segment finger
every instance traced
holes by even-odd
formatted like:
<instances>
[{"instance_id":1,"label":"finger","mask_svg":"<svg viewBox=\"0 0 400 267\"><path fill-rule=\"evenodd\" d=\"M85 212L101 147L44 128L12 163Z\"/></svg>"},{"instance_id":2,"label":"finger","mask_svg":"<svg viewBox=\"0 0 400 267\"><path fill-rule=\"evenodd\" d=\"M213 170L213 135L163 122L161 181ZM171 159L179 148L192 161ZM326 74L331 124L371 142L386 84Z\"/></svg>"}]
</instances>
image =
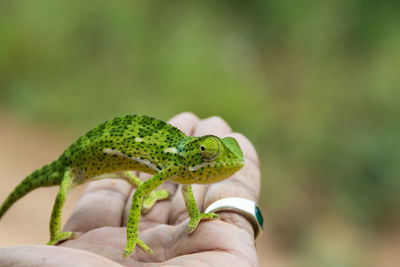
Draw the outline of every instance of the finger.
<instances>
[{"instance_id":1,"label":"finger","mask_svg":"<svg viewBox=\"0 0 400 267\"><path fill-rule=\"evenodd\" d=\"M220 266L222 262L226 263L230 259L229 254L237 256L236 263L231 266L256 266L247 263L257 261L257 256L255 250L255 246L253 237L231 224L217 220L203 221L192 234L188 235L186 232L187 221L183 222L177 225L160 225L142 232L141 237L146 244L156 252L152 255L147 254L140 249L134 251L131 257L138 262L158 262L163 266L174 263L180 266L190 266L197 262L198 263L204 262L204 265ZM220 256L220 260L225 260L218 263L218 256ZM203 258L208 256L212 258L207 259ZM93 237L98 239L98 234ZM245 260L249 262L240 262ZM206 253L214 253L213 255Z\"/></svg>"},{"instance_id":2,"label":"finger","mask_svg":"<svg viewBox=\"0 0 400 267\"><path fill-rule=\"evenodd\" d=\"M151 209L148 213L143 216L142 222L141 226L150 227L154 225L154 224L167 223L168 219L168 212L170 208L171 202L171 196L169 199L157 202ZM200 120L197 116L192 113L188 112L184 112L174 116L169 121L170 124L176 127L187 135L192 135L196 126ZM174 195L177 189L177 184L169 181L165 181L157 190L160 189L164 189L169 191ZM132 191L125 207L123 219L123 225L126 225L129 215L132 198L135 190ZM143 180L150 179L151 175L144 173L139 173L139 177Z\"/></svg>"},{"instance_id":3,"label":"finger","mask_svg":"<svg viewBox=\"0 0 400 267\"><path fill-rule=\"evenodd\" d=\"M126 201L129 196L130 191L130 187L128 183L124 181L115 179L103 179L105 180L94 181L89 184L82 194L75 207L64 228L67 231L82 232L86 232L92 229L104 226L121 226L121 221Z\"/></svg>"},{"instance_id":4,"label":"finger","mask_svg":"<svg viewBox=\"0 0 400 267\"><path fill-rule=\"evenodd\" d=\"M196 230L196 231L189 235L186 234L186 225L182 224L178 225L172 239L167 240L168 243L163 245L170 250L165 254L170 255L170 260L164 263L172 264L181 262L193 262L202 263L206 265L218 266L222 264L228 266L256 266L257 258L253 237L233 225L217 220L212 220L201 223Z\"/></svg>"},{"instance_id":5,"label":"finger","mask_svg":"<svg viewBox=\"0 0 400 267\"><path fill-rule=\"evenodd\" d=\"M213 116L202 120L198 122L194 130L193 135L196 136L201 136L211 134L221 137L231 132L231 128L221 117ZM172 206L169 218L169 223L174 224L179 223L188 217L182 195L177 193L172 200ZM192 190L198 206L200 210L204 210L203 204L204 196L208 186L202 185L192 185Z\"/></svg>"},{"instance_id":6,"label":"finger","mask_svg":"<svg viewBox=\"0 0 400 267\"><path fill-rule=\"evenodd\" d=\"M130 257L124 260L122 257L126 243L126 227L103 227L101 228L94 229L83 234L77 239L71 239L64 242L59 245L62 247L67 247L90 252L109 259L114 262L122 264L128 266L136 266L134 260ZM141 250L137 245L136 248L132 254L132 256L143 253L148 254ZM139 234L142 236L142 233ZM147 243L147 240L144 241Z\"/></svg>"},{"instance_id":7,"label":"finger","mask_svg":"<svg viewBox=\"0 0 400 267\"><path fill-rule=\"evenodd\" d=\"M62 266L60 267L69 266L107 266L116 267L120 265L108 259L86 251L63 247L59 247L39 245L29 245L25 246L6 247L0 249L0 266L42 266L46 267L55 266Z\"/></svg>"},{"instance_id":8,"label":"finger","mask_svg":"<svg viewBox=\"0 0 400 267\"><path fill-rule=\"evenodd\" d=\"M192 135L194 130L196 126L199 122L200 120L197 116L190 112L186 112L173 116L169 121L170 124L176 127L189 136Z\"/></svg>"},{"instance_id":9,"label":"finger","mask_svg":"<svg viewBox=\"0 0 400 267\"><path fill-rule=\"evenodd\" d=\"M197 125L194 132L194 136L200 136L212 134L217 136L220 137L227 134L231 132L231 128L221 117L217 116L213 116L208 118L207 118L200 121Z\"/></svg>"}]
</instances>

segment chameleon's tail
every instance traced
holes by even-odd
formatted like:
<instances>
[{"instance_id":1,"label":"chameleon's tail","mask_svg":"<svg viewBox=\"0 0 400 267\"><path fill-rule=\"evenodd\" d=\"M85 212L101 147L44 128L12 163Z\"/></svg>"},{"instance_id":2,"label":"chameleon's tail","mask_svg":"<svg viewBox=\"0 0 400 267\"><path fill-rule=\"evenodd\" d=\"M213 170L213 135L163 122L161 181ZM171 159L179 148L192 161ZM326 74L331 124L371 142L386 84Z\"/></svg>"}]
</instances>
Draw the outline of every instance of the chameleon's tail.
<instances>
[{"instance_id":1,"label":"chameleon's tail","mask_svg":"<svg viewBox=\"0 0 400 267\"><path fill-rule=\"evenodd\" d=\"M3 203L0 209L0 219L8 209L18 200L27 194L31 191L39 187L51 186L60 184L62 178L62 174L58 165L57 161L55 161L38 169L25 178L21 183L16 186L16 187Z\"/></svg>"}]
</instances>

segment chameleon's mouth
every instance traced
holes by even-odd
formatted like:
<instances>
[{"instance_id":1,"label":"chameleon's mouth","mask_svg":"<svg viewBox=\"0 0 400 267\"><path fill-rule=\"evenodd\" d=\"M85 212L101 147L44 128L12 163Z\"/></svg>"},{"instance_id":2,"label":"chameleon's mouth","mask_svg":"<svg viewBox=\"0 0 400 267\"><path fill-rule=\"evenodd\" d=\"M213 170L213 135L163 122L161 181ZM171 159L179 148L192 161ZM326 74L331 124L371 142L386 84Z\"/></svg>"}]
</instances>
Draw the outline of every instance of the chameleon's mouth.
<instances>
[{"instance_id":1,"label":"chameleon's mouth","mask_svg":"<svg viewBox=\"0 0 400 267\"><path fill-rule=\"evenodd\" d=\"M212 166L218 168L242 168L244 165L244 161L227 161L223 162L205 162L189 168L190 171L195 171L201 168L208 166Z\"/></svg>"},{"instance_id":2,"label":"chameleon's mouth","mask_svg":"<svg viewBox=\"0 0 400 267\"><path fill-rule=\"evenodd\" d=\"M244 166L244 162L243 160L241 161L232 161L222 162L221 164L225 167L231 167L233 168L238 167L242 167Z\"/></svg>"}]
</instances>

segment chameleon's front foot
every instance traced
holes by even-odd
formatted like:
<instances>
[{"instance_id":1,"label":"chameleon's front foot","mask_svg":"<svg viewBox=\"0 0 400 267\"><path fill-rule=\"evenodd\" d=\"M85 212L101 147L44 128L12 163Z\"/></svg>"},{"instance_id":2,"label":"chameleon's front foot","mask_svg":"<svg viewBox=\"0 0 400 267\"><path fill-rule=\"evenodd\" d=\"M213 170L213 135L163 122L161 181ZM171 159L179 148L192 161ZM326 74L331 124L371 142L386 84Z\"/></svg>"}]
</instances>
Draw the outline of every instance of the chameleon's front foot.
<instances>
[{"instance_id":1,"label":"chameleon's front foot","mask_svg":"<svg viewBox=\"0 0 400 267\"><path fill-rule=\"evenodd\" d=\"M70 239L76 238L77 236L78 235L73 232L63 232L58 234L56 234L53 238L52 236L47 244L48 245L56 245L58 242Z\"/></svg>"},{"instance_id":2,"label":"chameleon's front foot","mask_svg":"<svg viewBox=\"0 0 400 267\"><path fill-rule=\"evenodd\" d=\"M218 219L220 218L218 214L214 213L200 213L199 215L191 217L186 230L187 233L190 234L196 229L199 223L202 219Z\"/></svg>"},{"instance_id":3,"label":"chameleon's front foot","mask_svg":"<svg viewBox=\"0 0 400 267\"><path fill-rule=\"evenodd\" d=\"M171 194L169 191L165 190L156 190L158 191L153 191L150 193L145 197L144 197L142 205L142 213L144 214L148 212L154 205L157 201L167 199Z\"/></svg>"},{"instance_id":4,"label":"chameleon's front foot","mask_svg":"<svg viewBox=\"0 0 400 267\"><path fill-rule=\"evenodd\" d=\"M134 251L136 244L149 254L153 254L154 253L153 250L148 247L142 240L137 237L136 237L128 240L128 241L123 254L123 259L125 259Z\"/></svg>"}]
</instances>

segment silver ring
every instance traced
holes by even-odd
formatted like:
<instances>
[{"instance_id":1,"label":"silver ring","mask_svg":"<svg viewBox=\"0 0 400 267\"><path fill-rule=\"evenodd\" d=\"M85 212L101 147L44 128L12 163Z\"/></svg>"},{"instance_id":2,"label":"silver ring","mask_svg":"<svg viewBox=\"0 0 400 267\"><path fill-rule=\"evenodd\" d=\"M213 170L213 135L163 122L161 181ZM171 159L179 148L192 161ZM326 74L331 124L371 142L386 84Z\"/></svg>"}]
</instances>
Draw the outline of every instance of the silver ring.
<instances>
[{"instance_id":1,"label":"silver ring","mask_svg":"<svg viewBox=\"0 0 400 267\"><path fill-rule=\"evenodd\" d=\"M229 198L225 198L218 200L206 208L205 213L215 212L220 211L234 211L247 218L253 226L255 239L257 239L262 232L264 224L263 223L263 218L261 212L259 208L255 202L248 199L236 197L231 197Z\"/></svg>"}]
</instances>

